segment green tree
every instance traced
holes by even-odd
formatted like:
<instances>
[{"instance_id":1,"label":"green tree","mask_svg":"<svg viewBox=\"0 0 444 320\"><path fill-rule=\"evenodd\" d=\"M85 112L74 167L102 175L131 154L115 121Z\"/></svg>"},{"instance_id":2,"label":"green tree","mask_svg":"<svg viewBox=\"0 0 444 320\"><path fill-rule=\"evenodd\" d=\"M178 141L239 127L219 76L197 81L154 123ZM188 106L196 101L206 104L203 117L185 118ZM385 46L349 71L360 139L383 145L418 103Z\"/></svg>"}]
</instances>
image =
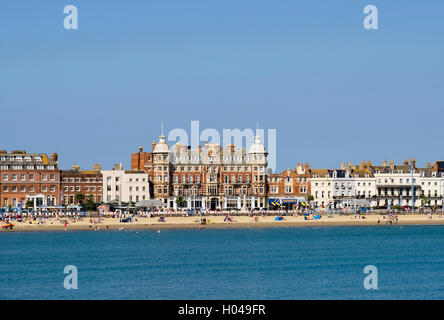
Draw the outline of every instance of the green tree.
<instances>
[{"instance_id":1,"label":"green tree","mask_svg":"<svg viewBox=\"0 0 444 320\"><path fill-rule=\"evenodd\" d=\"M86 209L92 211L90 210L95 210L96 205L95 204L94 200L93 199L93 194L92 196L91 194L87 196L87 198Z\"/></svg>"},{"instance_id":2,"label":"green tree","mask_svg":"<svg viewBox=\"0 0 444 320\"><path fill-rule=\"evenodd\" d=\"M28 200L26 203L26 208L29 209L34 207L34 202L32 200Z\"/></svg>"},{"instance_id":3,"label":"green tree","mask_svg":"<svg viewBox=\"0 0 444 320\"><path fill-rule=\"evenodd\" d=\"M429 206L431 201L430 200L428 197L424 196L422 196L422 205L425 206Z\"/></svg>"},{"instance_id":4,"label":"green tree","mask_svg":"<svg viewBox=\"0 0 444 320\"><path fill-rule=\"evenodd\" d=\"M186 204L187 203L185 199L184 200L182 196L178 196L177 200L176 198L176 203L179 208L183 208Z\"/></svg>"},{"instance_id":5,"label":"green tree","mask_svg":"<svg viewBox=\"0 0 444 320\"><path fill-rule=\"evenodd\" d=\"M78 203L82 204L83 203L85 199L85 195L81 193L76 193L75 195L75 199Z\"/></svg>"}]
</instances>

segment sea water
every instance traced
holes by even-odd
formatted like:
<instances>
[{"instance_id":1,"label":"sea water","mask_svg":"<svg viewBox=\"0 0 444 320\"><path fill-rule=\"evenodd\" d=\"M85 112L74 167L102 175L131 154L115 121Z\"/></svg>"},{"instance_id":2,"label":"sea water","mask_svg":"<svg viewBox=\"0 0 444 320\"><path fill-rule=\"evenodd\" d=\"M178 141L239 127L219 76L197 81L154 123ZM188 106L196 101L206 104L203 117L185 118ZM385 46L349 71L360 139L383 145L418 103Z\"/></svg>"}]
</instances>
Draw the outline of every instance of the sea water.
<instances>
[{"instance_id":1,"label":"sea water","mask_svg":"<svg viewBox=\"0 0 444 320\"><path fill-rule=\"evenodd\" d=\"M163 230L159 233L155 230L39 232L0 232L0 299L444 299L444 226L403 226L393 225L372 227L318 227L226 229ZM77 267L78 289L67 290L64 286L64 268L69 265ZM364 273L364 267L371 264L377 268L377 289L366 289L363 282L369 274Z\"/></svg>"}]
</instances>

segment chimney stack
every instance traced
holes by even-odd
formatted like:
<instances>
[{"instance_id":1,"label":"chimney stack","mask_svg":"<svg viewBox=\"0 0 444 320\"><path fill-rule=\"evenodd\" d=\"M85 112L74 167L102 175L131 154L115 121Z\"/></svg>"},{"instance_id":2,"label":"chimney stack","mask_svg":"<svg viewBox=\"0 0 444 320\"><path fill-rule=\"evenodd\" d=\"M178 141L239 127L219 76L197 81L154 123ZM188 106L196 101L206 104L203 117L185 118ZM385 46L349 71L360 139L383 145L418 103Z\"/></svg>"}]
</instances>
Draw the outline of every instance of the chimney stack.
<instances>
[{"instance_id":1,"label":"chimney stack","mask_svg":"<svg viewBox=\"0 0 444 320\"><path fill-rule=\"evenodd\" d=\"M156 141L154 140L153 140L152 145L152 151L153 153L156 145Z\"/></svg>"},{"instance_id":2,"label":"chimney stack","mask_svg":"<svg viewBox=\"0 0 444 320\"><path fill-rule=\"evenodd\" d=\"M57 162L58 160L58 154L56 153L52 153L51 156L52 161Z\"/></svg>"},{"instance_id":3,"label":"chimney stack","mask_svg":"<svg viewBox=\"0 0 444 320\"><path fill-rule=\"evenodd\" d=\"M394 170L394 160L391 160L389 163L392 170Z\"/></svg>"},{"instance_id":4,"label":"chimney stack","mask_svg":"<svg viewBox=\"0 0 444 320\"><path fill-rule=\"evenodd\" d=\"M404 160L403 164L404 166L408 166L409 165L408 160Z\"/></svg>"},{"instance_id":5,"label":"chimney stack","mask_svg":"<svg viewBox=\"0 0 444 320\"><path fill-rule=\"evenodd\" d=\"M437 162L434 162L433 169L437 174L438 172L438 167Z\"/></svg>"},{"instance_id":6,"label":"chimney stack","mask_svg":"<svg viewBox=\"0 0 444 320\"><path fill-rule=\"evenodd\" d=\"M96 163L93 167L94 170L99 171L101 170L101 165L97 164Z\"/></svg>"},{"instance_id":7,"label":"chimney stack","mask_svg":"<svg viewBox=\"0 0 444 320\"><path fill-rule=\"evenodd\" d=\"M411 163L414 169L415 167L416 169L416 163L415 158L411 158Z\"/></svg>"},{"instance_id":8,"label":"chimney stack","mask_svg":"<svg viewBox=\"0 0 444 320\"><path fill-rule=\"evenodd\" d=\"M139 146L139 153L142 153L143 151L143 146Z\"/></svg>"},{"instance_id":9,"label":"chimney stack","mask_svg":"<svg viewBox=\"0 0 444 320\"><path fill-rule=\"evenodd\" d=\"M383 166L387 166L387 162L385 159L382 164Z\"/></svg>"}]
</instances>

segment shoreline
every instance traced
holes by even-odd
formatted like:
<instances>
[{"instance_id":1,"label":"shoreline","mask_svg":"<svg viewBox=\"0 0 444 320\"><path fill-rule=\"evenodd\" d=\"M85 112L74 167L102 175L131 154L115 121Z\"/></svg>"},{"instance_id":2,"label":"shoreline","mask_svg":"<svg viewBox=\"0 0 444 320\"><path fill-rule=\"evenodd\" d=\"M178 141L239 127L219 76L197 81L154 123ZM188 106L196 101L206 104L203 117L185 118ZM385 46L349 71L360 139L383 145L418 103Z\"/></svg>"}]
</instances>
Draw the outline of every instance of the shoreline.
<instances>
[{"instance_id":1,"label":"shoreline","mask_svg":"<svg viewBox=\"0 0 444 320\"><path fill-rule=\"evenodd\" d=\"M324 227L355 226L383 226L426 225L444 225L444 217L442 218L435 216L431 219L425 215L417 215L415 216L399 216L399 221L391 224L382 219L382 216L371 216L364 220L360 219L354 219L353 216L336 216L332 218L323 217L319 220L306 220L302 217L285 217L285 221L274 221L275 216L260 217L258 222L253 221L252 217L243 216L241 217L234 217L236 222L223 222L224 217L216 216L204 217L208 220L213 220L213 222L205 225L200 224L195 217L167 217L166 222L157 222L157 220L152 218L137 218L138 222L125 223L121 223L118 218L105 218L103 223L97 224L93 224L90 228L88 219L74 223L69 223L67 227L67 231L98 231L121 230L138 230L183 229L222 229L245 228L280 228L303 227L316 227L320 226ZM57 220L53 220L52 222L44 224L29 224L29 222L16 223L12 230L6 230L2 228L1 232L29 232L52 231L64 231L64 225Z\"/></svg>"}]
</instances>

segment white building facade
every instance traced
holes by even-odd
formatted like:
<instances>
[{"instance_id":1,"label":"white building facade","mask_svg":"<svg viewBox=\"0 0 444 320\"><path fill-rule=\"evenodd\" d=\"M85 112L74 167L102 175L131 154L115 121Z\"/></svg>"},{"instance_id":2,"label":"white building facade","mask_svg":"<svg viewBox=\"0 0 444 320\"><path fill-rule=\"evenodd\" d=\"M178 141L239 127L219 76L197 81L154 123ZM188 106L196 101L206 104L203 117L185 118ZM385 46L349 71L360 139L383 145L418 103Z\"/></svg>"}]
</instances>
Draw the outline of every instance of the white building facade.
<instances>
[{"instance_id":1,"label":"white building facade","mask_svg":"<svg viewBox=\"0 0 444 320\"><path fill-rule=\"evenodd\" d=\"M148 174L143 171L134 171L124 170L121 165L116 165L113 170L101 170L103 177L103 198L105 202L132 203L150 199L150 183Z\"/></svg>"}]
</instances>

